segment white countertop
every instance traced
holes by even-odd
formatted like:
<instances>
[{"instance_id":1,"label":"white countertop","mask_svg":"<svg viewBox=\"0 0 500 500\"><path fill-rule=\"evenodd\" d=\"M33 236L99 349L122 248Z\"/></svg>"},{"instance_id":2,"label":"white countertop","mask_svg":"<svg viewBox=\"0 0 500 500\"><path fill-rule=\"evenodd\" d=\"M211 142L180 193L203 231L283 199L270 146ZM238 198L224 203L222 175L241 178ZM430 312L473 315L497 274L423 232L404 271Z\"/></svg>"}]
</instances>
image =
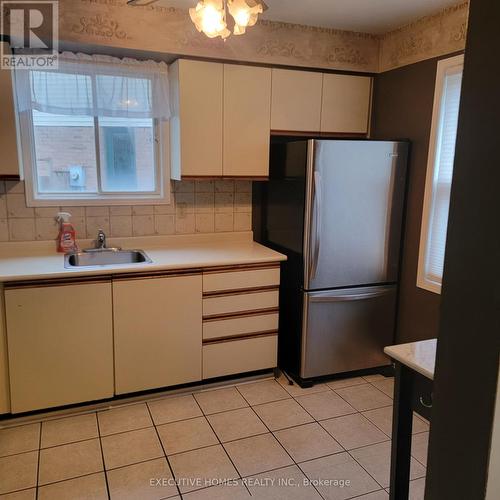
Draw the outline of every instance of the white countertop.
<instances>
[{"instance_id":1,"label":"white countertop","mask_svg":"<svg viewBox=\"0 0 500 500\"><path fill-rule=\"evenodd\" d=\"M108 246L120 246L126 249L143 249L151 259L153 263L127 264L85 267L66 269L64 265L64 255L56 252L55 242L0 243L0 282L74 277L123 273L196 268L244 264L252 264L286 260L286 256L254 242L252 232L182 235L159 237L108 238ZM86 248L92 246L91 240L78 240L80 248Z\"/></svg>"},{"instance_id":2,"label":"white countertop","mask_svg":"<svg viewBox=\"0 0 500 500\"><path fill-rule=\"evenodd\" d=\"M433 380L434 376L435 361L436 355L437 339L432 339L428 340L409 343L390 346L384 348L385 353L394 360L398 361L428 378Z\"/></svg>"}]
</instances>

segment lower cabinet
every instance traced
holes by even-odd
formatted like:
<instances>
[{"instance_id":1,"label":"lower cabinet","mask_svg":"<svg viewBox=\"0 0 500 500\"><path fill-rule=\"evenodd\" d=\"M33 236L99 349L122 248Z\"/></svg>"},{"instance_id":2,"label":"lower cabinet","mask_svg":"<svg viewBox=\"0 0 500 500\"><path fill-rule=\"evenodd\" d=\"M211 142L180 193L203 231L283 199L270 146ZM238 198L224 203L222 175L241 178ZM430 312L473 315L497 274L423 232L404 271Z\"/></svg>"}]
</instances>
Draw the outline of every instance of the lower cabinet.
<instances>
[{"instance_id":1,"label":"lower cabinet","mask_svg":"<svg viewBox=\"0 0 500 500\"><path fill-rule=\"evenodd\" d=\"M141 279L116 279L113 284L115 370L116 395L198 381L202 379L202 276L194 275L163 277L153 277Z\"/></svg>"},{"instance_id":2,"label":"lower cabinet","mask_svg":"<svg viewBox=\"0 0 500 500\"><path fill-rule=\"evenodd\" d=\"M15 413L113 397L113 361L112 300L111 281L85 283L61 284L46 286L28 286L5 288L5 298L10 380L11 412Z\"/></svg>"}]
</instances>

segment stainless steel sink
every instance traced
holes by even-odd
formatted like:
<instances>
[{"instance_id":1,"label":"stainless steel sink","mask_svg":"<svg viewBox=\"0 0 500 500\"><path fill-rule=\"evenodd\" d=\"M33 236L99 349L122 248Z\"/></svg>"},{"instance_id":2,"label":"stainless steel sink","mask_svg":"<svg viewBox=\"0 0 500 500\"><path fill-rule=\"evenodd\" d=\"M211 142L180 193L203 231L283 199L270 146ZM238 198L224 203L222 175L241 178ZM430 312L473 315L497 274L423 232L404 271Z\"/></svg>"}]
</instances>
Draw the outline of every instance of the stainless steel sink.
<instances>
[{"instance_id":1,"label":"stainless steel sink","mask_svg":"<svg viewBox=\"0 0 500 500\"><path fill-rule=\"evenodd\" d=\"M65 254L64 264L65 268L85 267L96 266L108 266L124 264L152 263L152 261L143 250L102 249L96 250L92 249L91 251L72 252Z\"/></svg>"}]
</instances>

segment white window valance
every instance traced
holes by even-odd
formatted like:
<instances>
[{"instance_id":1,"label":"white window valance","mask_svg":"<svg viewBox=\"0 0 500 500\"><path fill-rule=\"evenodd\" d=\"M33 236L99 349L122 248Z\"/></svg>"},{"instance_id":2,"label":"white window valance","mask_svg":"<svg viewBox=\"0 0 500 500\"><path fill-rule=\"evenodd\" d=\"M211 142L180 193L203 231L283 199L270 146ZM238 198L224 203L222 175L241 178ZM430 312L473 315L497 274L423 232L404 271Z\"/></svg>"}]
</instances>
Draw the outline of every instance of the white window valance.
<instances>
[{"instance_id":1,"label":"white window valance","mask_svg":"<svg viewBox=\"0 0 500 500\"><path fill-rule=\"evenodd\" d=\"M170 116L168 78L168 66L165 62L141 61L128 58L121 59L104 55L92 55L64 52L59 57L57 70L16 70L16 83L18 106L20 112L33 110L60 115L77 115L134 118L154 118L166 121Z\"/></svg>"}]
</instances>

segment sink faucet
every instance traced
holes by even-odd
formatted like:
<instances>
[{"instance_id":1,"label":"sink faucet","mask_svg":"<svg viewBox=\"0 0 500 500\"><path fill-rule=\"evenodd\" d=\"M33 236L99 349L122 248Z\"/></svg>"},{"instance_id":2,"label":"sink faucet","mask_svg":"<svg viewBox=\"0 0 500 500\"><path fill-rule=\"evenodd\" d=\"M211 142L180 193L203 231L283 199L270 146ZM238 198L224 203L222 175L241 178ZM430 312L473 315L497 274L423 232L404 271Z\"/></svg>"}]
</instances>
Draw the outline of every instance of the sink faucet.
<instances>
[{"instance_id":1,"label":"sink faucet","mask_svg":"<svg viewBox=\"0 0 500 500\"><path fill-rule=\"evenodd\" d=\"M106 236L103 230L99 228L97 235L97 237L95 241L95 248L98 249L105 249L107 248L106 241Z\"/></svg>"}]
</instances>

